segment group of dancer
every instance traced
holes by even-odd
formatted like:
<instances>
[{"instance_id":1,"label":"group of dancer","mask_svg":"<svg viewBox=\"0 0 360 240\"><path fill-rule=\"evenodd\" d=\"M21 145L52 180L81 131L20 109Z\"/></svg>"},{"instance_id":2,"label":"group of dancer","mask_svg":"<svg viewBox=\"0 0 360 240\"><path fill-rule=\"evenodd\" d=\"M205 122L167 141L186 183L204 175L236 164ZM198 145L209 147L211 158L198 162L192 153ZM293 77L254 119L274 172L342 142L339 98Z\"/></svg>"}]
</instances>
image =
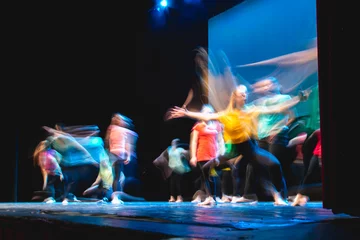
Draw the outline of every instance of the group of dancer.
<instances>
[{"instance_id":1,"label":"group of dancer","mask_svg":"<svg viewBox=\"0 0 360 240\"><path fill-rule=\"evenodd\" d=\"M208 96L208 103L203 104L200 111L190 111L187 105L189 101L180 107L174 107L167 112L166 120L177 118L189 118L197 120L190 132L189 150L182 147L179 139L173 139L170 146L152 163L161 168L165 179L169 179L170 187L170 202L183 202L182 189L183 174L197 168L200 181L198 193L192 200L200 205L210 205L219 202L241 203L257 201L258 188L265 195L271 196L275 205L288 205L288 199L292 201L292 206L305 205L309 199L303 191L305 185L309 183L321 164L321 140L320 127L308 127L297 118L296 105L308 100L313 90L316 94L317 89L300 91L294 96L282 93L278 79L272 76L267 76L250 84L236 82L224 55L221 57L225 63L223 72L216 70L205 50L201 48L196 58L204 94ZM86 196L95 196L103 201L118 204L122 203L121 197L124 179L122 172L123 164L127 165L136 154L135 146L138 136L134 131L131 119L117 113L112 116L104 141L98 136L99 130L96 126L77 127L68 127L57 125L53 128L43 127L50 135L38 144L33 155L34 163L40 167L43 178L43 191L48 195L43 201L49 203L61 200L65 205L69 200L78 201L74 193L81 174L71 172L71 166L89 166L96 171L96 179L81 193ZM293 185L291 166L297 155L299 145L303 146L305 174L295 197L288 198L288 184ZM314 49L309 52L301 52L300 57L295 54L280 58L280 63L303 62L307 63L314 60ZM315 117L311 116L310 122L319 119L317 103ZM88 151L94 144L97 151ZM96 137L99 141L88 141ZM225 190L232 185L232 191ZM253 95L249 103L249 93Z\"/></svg>"},{"instance_id":2,"label":"group of dancer","mask_svg":"<svg viewBox=\"0 0 360 240\"><path fill-rule=\"evenodd\" d=\"M105 136L104 141L98 136L99 130L97 126L78 126L68 127L57 124L54 129L46 126L42 127L48 132L48 137L38 144L33 154L34 164L40 167L41 173L43 177L43 201L47 203L52 203L60 200L64 205L71 201L79 201L74 193L79 191L79 184L82 182L89 183L89 181L95 181L82 192L83 196L94 196L102 201L117 204L122 203L121 196L123 196L123 186L124 182L123 165L129 163L136 155L136 143L138 136L133 130L132 120L119 113L115 113L112 117Z\"/></svg>"},{"instance_id":3,"label":"group of dancer","mask_svg":"<svg viewBox=\"0 0 360 240\"><path fill-rule=\"evenodd\" d=\"M239 84L235 86L231 82L233 78L229 67L225 67L223 76L216 76L214 69L208 69L213 65L204 49L200 49L199 54L196 58L204 90L208 95L209 101L220 107L219 99L224 103L224 95L216 96L213 92L222 93L218 88L224 89L233 86L232 92L229 94L226 108L216 112L211 104L204 104L202 109L197 112L188 110L186 104L180 107L174 107L167 112L166 120L177 118L191 118L197 121L191 131L191 135L189 151L189 165L199 170L201 180L200 191L204 193L204 197L195 196L193 202L199 202L199 205L207 205L216 203L216 201L237 203L244 202L252 202L257 200L256 189L262 188L264 194L272 196L275 205L288 205L287 199L292 201L291 206L305 205L309 199L303 192L304 186L310 182L311 176L317 173L314 169L321 165L321 137L319 125L312 129L307 127L298 120L295 106L300 102L307 101L312 90L299 91L296 97L281 93L281 85L275 77L266 77L257 81L252 85ZM310 158L304 153L305 176L300 184L296 197L287 197L287 182L294 184L291 167L298 154L296 146L303 145L303 151L310 152ZM171 170L168 176L170 183L170 202L182 202L181 189L181 177L182 173L169 165ZM179 162L185 168L187 163L182 160L186 154L174 155L175 148L168 149L168 162ZM227 178L219 176L230 169L233 189L230 195L225 194ZM302 52L300 58L310 55L309 59L303 59L303 61L314 61L314 50L310 49L309 54ZM248 103L249 90L250 86L251 94L259 96ZM288 58L299 58L295 53L281 58L282 62ZM320 116L309 116L318 120ZM220 194L216 186L220 186ZM158 159L153 163L158 165ZM315 145L308 142L314 142L315 138ZM179 152L184 153L183 149Z\"/></svg>"}]
</instances>

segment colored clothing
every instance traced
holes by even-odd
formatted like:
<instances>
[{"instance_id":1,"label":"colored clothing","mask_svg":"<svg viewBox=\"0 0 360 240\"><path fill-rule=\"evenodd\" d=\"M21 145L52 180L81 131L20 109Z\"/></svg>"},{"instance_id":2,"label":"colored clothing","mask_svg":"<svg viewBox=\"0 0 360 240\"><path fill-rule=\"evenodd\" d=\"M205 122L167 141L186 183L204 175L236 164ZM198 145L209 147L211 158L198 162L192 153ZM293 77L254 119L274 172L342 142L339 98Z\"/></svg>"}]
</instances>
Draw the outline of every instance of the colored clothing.
<instances>
[{"instance_id":1,"label":"colored clothing","mask_svg":"<svg viewBox=\"0 0 360 240\"><path fill-rule=\"evenodd\" d=\"M313 153L313 155L318 156L320 159L321 157L321 137L320 130L316 130L313 134L316 134L317 140L318 140L314 150Z\"/></svg>"},{"instance_id":2,"label":"colored clothing","mask_svg":"<svg viewBox=\"0 0 360 240\"><path fill-rule=\"evenodd\" d=\"M51 149L50 150L44 151L39 154L39 160L40 168L46 171L47 174L52 175L59 175L59 177L62 173L61 169L58 162L59 157L57 152L55 150Z\"/></svg>"},{"instance_id":3,"label":"colored clothing","mask_svg":"<svg viewBox=\"0 0 360 240\"><path fill-rule=\"evenodd\" d=\"M271 114L260 114L258 120L258 138L261 139L265 138L269 136L275 135L282 131L286 125L288 121L288 115L285 113L273 113ZM257 100L255 104L258 105L266 107L274 106L292 99L289 95L285 95L279 94L273 96L267 97Z\"/></svg>"},{"instance_id":4,"label":"colored clothing","mask_svg":"<svg viewBox=\"0 0 360 240\"><path fill-rule=\"evenodd\" d=\"M320 117L319 98L319 91L318 86L317 84L315 88L314 88L309 96L308 100L306 101L308 105L308 109L310 109L309 114L309 119L307 125L307 127L314 130L320 128Z\"/></svg>"},{"instance_id":5,"label":"colored clothing","mask_svg":"<svg viewBox=\"0 0 360 240\"><path fill-rule=\"evenodd\" d=\"M130 148L135 146L138 135L134 132L126 128L115 125L110 125L108 130L110 131L109 136L109 151L119 157L125 160L128 156L128 154L132 154L135 152L133 148L132 151Z\"/></svg>"},{"instance_id":6,"label":"colored clothing","mask_svg":"<svg viewBox=\"0 0 360 240\"><path fill-rule=\"evenodd\" d=\"M57 137L51 137L47 138L52 142L52 148L59 152L62 156L61 166L67 167L83 165L91 164L98 165L98 162L95 161L87 150L78 142L77 142L75 138L68 136L59 136Z\"/></svg>"},{"instance_id":7,"label":"colored clothing","mask_svg":"<svg viewBox=\"0 0 360 240\"><path fill-rule=\"evenodd\" d=\"M183 148L176 148L174 151L171 146L168 148L169 162L169 167L175 172L179 174L182 174L190 171L190 168L187 162L182 158L186 157L184 156L183 155L185 151Z\"/></svg>"},{"instance_id":8,"label":"colored clothing","mask_svg":"<svg viewBox=\"0 0 360 240\"><path fill-rule=\"evenodd\" d=\"M221 132L221 128L220 123L216 122L212 124L208 124L202 122L195 124L191 131L195 130L198 131L197 151L196 152L197 161L206 161L211 160L217 157L218 146L217 137L220 132Z\"/></svg>"},{"instance_id":9,"label":"colored clothing","mask_svg":"<svg viewBox=\"0 0 360 240\"><path fill-rule=\"evenodd\" d=\"M113 170L108 156L105 151L104 149L101 153L101 158L99 170L99 173L102 180L103 188L108 189L108 190L112 188L113 181L114 179Z\"/></svg>"},{"instance_id":10,"label":"colored clothing","mask_svg":"<svg viewBox=\"0 0 360 240\"><path fill-rule=\"evenodd\" d=\"M246 141L250 139L254 135L255 131L255 124L254 119L256 119L259 113L258 111L254 110L245 110L233 109L235 110L226 112L222 115L220 115L219 120L224 126L223 134L225 143L238 144Z\"/></svg>"},{"instance_id":11,"label":"colored clothing","mask_svg":"<svg viewBox=\"0 0 360 240\"><path fill-rule=\"evenodd\" d=\"M128 130L125 128L115 125L110 125L109 128L110 128L109 143L109 148L110 152L124 159L126 159L127 155L126 154L126 148L125 150L127 134Z\"/></svg>"}]
</instances>

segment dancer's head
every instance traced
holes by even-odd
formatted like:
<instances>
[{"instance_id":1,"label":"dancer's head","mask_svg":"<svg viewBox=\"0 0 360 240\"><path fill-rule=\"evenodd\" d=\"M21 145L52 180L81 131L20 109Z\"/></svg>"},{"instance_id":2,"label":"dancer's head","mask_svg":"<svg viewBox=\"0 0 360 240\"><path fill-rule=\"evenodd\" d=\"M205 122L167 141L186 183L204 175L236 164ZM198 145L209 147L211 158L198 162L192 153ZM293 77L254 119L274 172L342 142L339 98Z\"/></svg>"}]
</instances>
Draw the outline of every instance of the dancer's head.
<instances>
[{"instance_id":1,"label":"dancer's head","mask_svg":"<svg viewBox=\"0 0 360 240\"><path fill-rule=\"evenodd\" d=\"M248 95L248 91L246 86L241 84L242 85L237 86L235 90L232 92L229 103L227 109L227 111L231 111L235 109L236 108L241 108L245 105Z\"/></svg>"},{"instance_id":2,"label":"dancer's head","mask_svg":"<svg viewBox=\"0 0 360 240\"><path fill-rule=\"evenodd\" d=\"M36 147L34 151L33 156L34 165L37 165L38 163L38 158L40 153L44 151L46 151L46 150L51 148L51 141L47 139L42 141L36 146Z\"/></svg>"},{"instance_id":3,"label":"dancer's head","mask_svg":"<svg viewBox=\"0 0 360 240\"><path fill-rule=\"evenodd\" d=\"M201 109L201 112L204 113L214 113L215 111L213 107L209 104L204 104Z\"/></svg>"},{"instance_id":4,"label":"dancer's head","mask_svg":"<svg viewBox=\"0 0 360 240\"><path fill-rule=\"evenodd\" d=\"M277 79L274 77L268 77L266 78L261 80L252 85L253 91L254 93L267 94L271 93L280 94L281 88L281 86Z\"/></svg>"},{"instance_id":5,"label":"dancer's head","mask_svg":"<svg viewBox=\"0 0 360 240\"><path fill-rule=\"evenodd\" d=\"M119 113L114 113L111 120L111 124L116 125L127 128L131 128L132 124L132 120L129 118Z\"/></svg>"},{"instance_id":6,"label":"dancer's head","mask_svg":"<svg viewBox=\"0 0 360 240\"><path fill-rule=\"evenodd\" d=\"M180 139L178 138L176 138L171 141L171 146L176 148L178 145L180 141Z\"/></svg>"}]
</instances>

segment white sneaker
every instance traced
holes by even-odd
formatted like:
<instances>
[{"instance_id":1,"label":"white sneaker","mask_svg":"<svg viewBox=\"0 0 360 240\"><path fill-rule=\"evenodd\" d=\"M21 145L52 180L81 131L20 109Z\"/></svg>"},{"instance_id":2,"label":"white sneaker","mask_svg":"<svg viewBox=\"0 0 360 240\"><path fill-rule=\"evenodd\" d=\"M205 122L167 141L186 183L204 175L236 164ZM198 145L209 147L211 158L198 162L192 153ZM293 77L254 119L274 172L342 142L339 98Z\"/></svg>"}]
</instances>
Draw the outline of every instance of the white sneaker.
<instances>
[{"instance_id":1,"label":"white sneaker","mask_svg":"<svg viewBox=\"0 0 360 240\"><path fill-rule=\"evenodd\" d=\"M237 203L241 201L241 199L240 201L241 197L233 196L231 202L232 203Z\"/></svg>"},{"instance_id":2,"label":"white sneaker","mask_svg":"<svg viewBox=\"0 0 360 240\"><path fill-rule=\"evenodd\" d=\"M53 197L50 197L46 198L43 202L51 204L51 203L55 203L56 201Z\"/></svg>"},{"instance_id":3,"label":"white sneaker","mask_svg":"<svg viewBox=\"0 0 360 240\"><path fill-rule=\"evenodd\" d=\"M220 203L224 203L224 201L218 197L216 197L216 202Z\"/></svg>"},{"instance_id":4,"label":"white sneaker","mask_svg":"<svg viewBox=\"0 0 360 240\"><path fill-rule=\"evenodd\" d=\"M216 203L214 199L212 198L214 197L207 197L204 202L198 203L198 206L211 205L215 205Z\"/></svg>"},{"instance_id":5,"label":"white sneaker","mask_svg":"<svg viewBox=\"0 0 360 240\"><path fill-rule=\"evenodd\" d=\"M112 198L114 199L110 202L113 204L123 204L125 203L121 200L117 198Z\"/></svg>"},{"instance_id":6,"label":"white sneaker","mask_svg":"<svg viewBox=\"0 0 360 240\"><path fill-rule=\"evenodd\" d=\"M192 199L191 203L200 203L201 201L201 200L200 196L198 196L193 200Z\"/></svg>"},{"instance_id":7,"label":"white sneaker","mask_svg":"<svg viewBox=\"0 0 360 240\"><path fill-rule=\"evenodd\" d=\"M66 199L65 198L62 202L63 205L68 205L68 200Z\"/></svg>"}]
</instances>

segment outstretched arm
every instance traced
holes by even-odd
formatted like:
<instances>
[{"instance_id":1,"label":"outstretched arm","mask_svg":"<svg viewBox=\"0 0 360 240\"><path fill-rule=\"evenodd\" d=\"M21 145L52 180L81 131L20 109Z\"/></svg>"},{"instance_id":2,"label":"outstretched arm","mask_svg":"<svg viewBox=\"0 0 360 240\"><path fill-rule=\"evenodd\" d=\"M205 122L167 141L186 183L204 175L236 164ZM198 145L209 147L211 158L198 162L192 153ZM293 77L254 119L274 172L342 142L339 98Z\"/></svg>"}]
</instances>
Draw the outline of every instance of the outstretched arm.
<instances>
[{"instance_id":1,"label":"outstretched arm","mask_svg":"<svg viewBox=\"0 0 360 240\"><path fill-rule=\"evenodd\" d=\"M270 107L261 107L260 109L261 114L276 113L284 112L291 108L297 104L302 101L306 101L308 99L309 95L311 92L311 90L307 90L305 91L301 91L298 96L296 96L287 101L278 104Z\"/></svg>"},{"instance_id":2,"label":"outstretched arm","mask_svg":"<svg viewBox=\"0 0 360 240\"><path fill-rule=\"evenodd\" d=\"M206 121L213 120L218 120L221 114L219 113L205 113L188 111L182 108L178 107L175 107L170 110L170 111L169 119L177 118L186 117L194 119Z\"/></svg>"}]
</instances>

